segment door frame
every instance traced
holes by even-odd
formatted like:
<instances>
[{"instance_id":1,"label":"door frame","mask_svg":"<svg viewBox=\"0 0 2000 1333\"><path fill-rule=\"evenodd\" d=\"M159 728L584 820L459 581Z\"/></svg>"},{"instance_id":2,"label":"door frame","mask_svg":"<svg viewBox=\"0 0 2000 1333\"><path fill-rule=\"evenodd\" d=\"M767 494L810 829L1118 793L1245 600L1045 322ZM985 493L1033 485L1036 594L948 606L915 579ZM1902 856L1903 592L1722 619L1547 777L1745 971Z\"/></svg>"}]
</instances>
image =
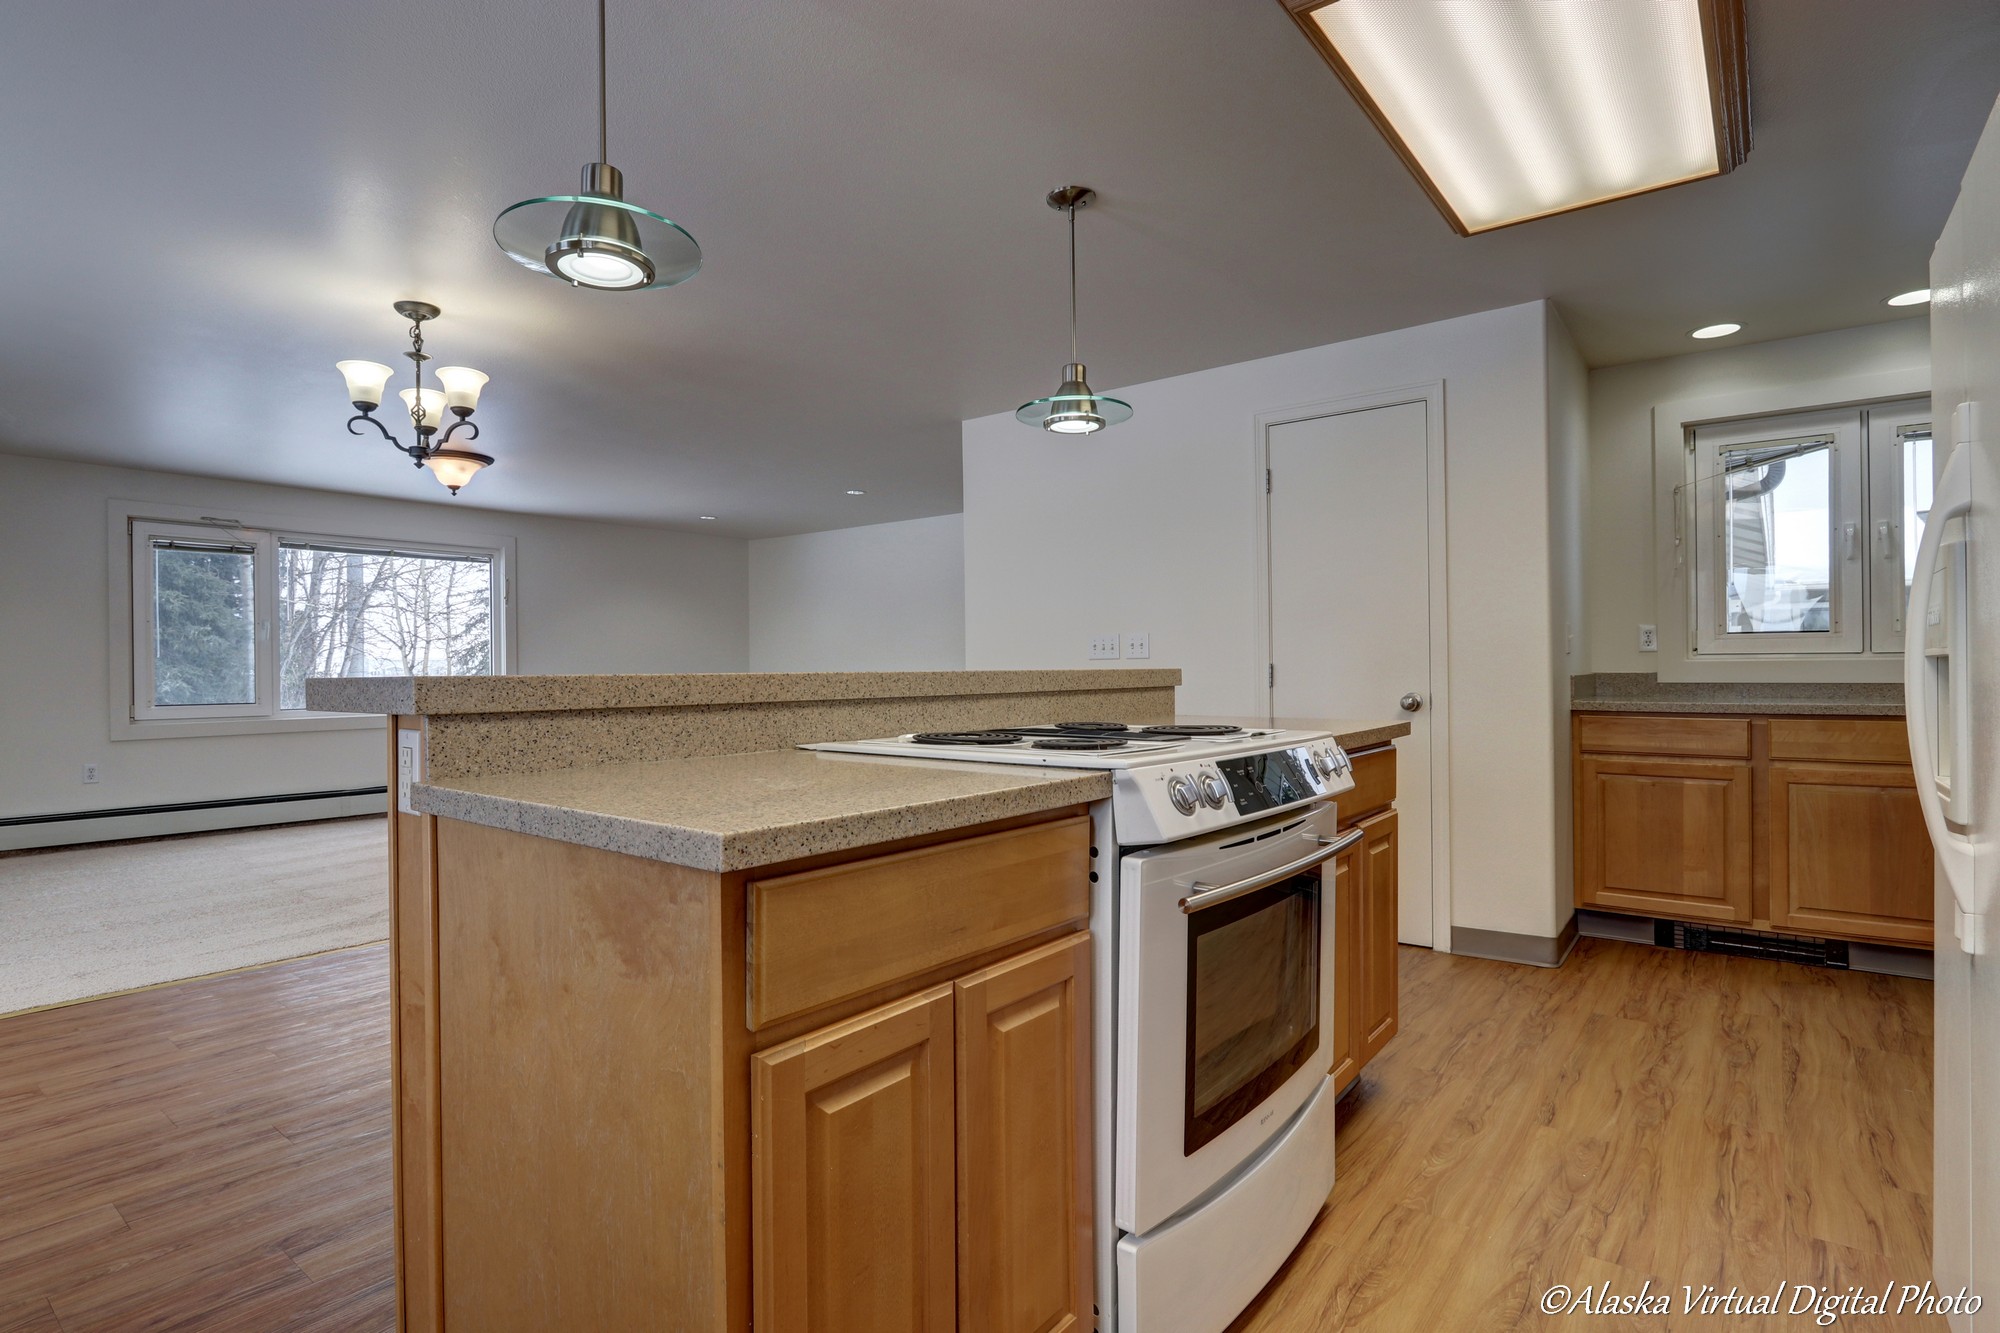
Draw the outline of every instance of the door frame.
<instances>
[{"instance_id":1,"label":"door frame","mask_svg":"<svg viewBox=\"0 0 2000 1333\"><path fill-rule=\"evenodd\" d=\"M1251 479L1254 499L1254 604L1257 609L1255 667L1262 682L1263 712L1267 720L1274 716L1269 675L1272 641L1270 495L1266 488L1270 463L1269 434L1274 427L1316 419L1409 404L1423 405L1426 441L1428 606L1430 639L1426 707L1430 712L1430 818L1432 950L1451 953L1452 885L1450 846L1450 729L1446 463L1446 405L1444 380L1351 394L1258 413L1254 417Z\"/></svg>"}]
</instances>

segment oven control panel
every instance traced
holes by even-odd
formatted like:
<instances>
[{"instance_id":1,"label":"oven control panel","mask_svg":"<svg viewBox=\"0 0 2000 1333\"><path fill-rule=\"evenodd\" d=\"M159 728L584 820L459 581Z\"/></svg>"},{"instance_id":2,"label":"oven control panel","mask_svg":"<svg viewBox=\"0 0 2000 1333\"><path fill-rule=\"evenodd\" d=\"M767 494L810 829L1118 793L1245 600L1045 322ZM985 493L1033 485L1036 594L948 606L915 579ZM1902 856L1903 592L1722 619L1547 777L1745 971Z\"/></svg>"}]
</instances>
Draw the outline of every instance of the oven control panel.
<instances>
[{"instance_id":1,"label":"oven control panel","mask_svg":"<svg viewBox=\"0 0 2000 1333\"><path fill-rule=\"evenodd\" d=\"M1320 740L1281 749L1212 759L1192 759L1119 771L1114 774L1114 815L1120 843L1129 847L1176 840L1322 799L1353 787L1349 758L1332 740Z\"/></svg>"}]
</instances>

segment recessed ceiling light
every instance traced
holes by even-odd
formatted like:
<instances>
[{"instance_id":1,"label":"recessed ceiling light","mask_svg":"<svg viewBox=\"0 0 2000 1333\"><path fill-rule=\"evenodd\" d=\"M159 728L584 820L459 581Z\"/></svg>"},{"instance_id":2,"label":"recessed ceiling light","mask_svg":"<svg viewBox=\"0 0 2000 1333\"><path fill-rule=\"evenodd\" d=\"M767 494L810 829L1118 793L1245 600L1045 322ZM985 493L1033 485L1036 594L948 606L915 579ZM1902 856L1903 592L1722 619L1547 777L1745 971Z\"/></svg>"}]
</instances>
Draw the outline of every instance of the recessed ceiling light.
<instances>
[{"instance_id":1,"label":"recessed ceiling light","mask_svg":"<svg viewBox=\"0 0 2000 1333\"><path fill-rule=\"evenodd\" d=\"M1458 232L1467 235L1730 171L1748 155L1750 130L1742 0L1653 0L1646 4L1522 3L1517 0L1455 0L1450 4L1422 4L1401 0L1288 0L1285 6Z\"/></svg>"},{"instance_id":2,"label":"recessed ceiling light","mask_svg":"<svg viewBox=\"0 0 2000 1333\"><path fill-rule=\"evenodd\" d=\"M710 515L698 515L699 519L702 521L716 521L716 516Z\"/></svg>"},{"instance_id":3,"label":"recessed ceiling light","mask_svg":"<svg viewBox=\"0 0 2000 1333\"><path fill-rule=\"evenodd\" d=\"M845 493L850 496L858 496L865 495L866 491L859 489L848 489Z\"/></svg>"},{"instance_id":4,"label":"recessed ceiling light","mask_svg":"<svg viewBox=\"0 0 2000 1333\"><path fill-rule=\"evenodd\" d=\"M1932 298L1931 288L1912 290L1886 299L1885 304L1896 307L1909 306L1929 303Z\"/></svg>"},{"instance_id":5,"label":"recessed ceiling light","mask_svg":"<svg viewBox=\"0 0 2000 1333\"><path fill-rule=\"evenodd\" d=\"M1709 339L1723 337L1736 333L1743 327L1738 323L1720 323L1703 327L1692 331L1690 336L1697 339Z\"/></svg>"}]
</instances>

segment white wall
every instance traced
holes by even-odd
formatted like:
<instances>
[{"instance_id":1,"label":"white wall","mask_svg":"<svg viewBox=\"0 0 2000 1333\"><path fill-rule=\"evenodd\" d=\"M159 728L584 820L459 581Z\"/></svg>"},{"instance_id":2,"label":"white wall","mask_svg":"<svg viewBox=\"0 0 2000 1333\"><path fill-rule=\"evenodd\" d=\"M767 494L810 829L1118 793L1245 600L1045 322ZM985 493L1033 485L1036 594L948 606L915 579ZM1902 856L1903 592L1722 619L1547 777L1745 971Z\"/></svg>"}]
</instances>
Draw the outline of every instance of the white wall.
<instances>
[{"instance_id":1,"label":"white wall","mask_svg":"<svg viewBox=\"0 0 2000 1333\"><path fill-rule=\"evenodd\" d=\"M644 527L542 518L0 454L0 815L20 815L375 785L384 780L385 744L379 729L109 741L109 653L130 651L125 643L109 643L108 500L285 516L306 531L451 542L512 535L517 673L743 670L747 662L747 542ZM84 762L101 764L101 783L85 787L78 779Z\"/></svg>"},{"instance_id":2,"label":"white wall","mask_svg":"<svg viewBox=\"0 0 2000 1333\"><path fill-rule=\"evenodd\" d=\"M965 665L963 518L952 515L751 541L749 545L749 667L758 671L876 670L957 670Z\"/></svg>"},{"instance_id":3,"label":"white wall","mask_svg":"<svg viewBox=\"0 0 2000 1333\"><path fill-rule=\"evenodd\" d=\"M1083 666L1091 633L1150 632L1153 665L1182 668L1181 707L1189 713L1258 713L1267 703L1259 638L1257 512L1263 501L1254 416L1353 394L1444 381L1446 410L1450 718L1454 925L1553 937L1572 913L1570 880L1555 848L1556 796L1567 768L1567 714L1552 683L1567 667L1552 651L1562 632L1553 598L1547 306L1539 302L1119 389L1136 409L1132 421L1086 440L1065 439L1023 428L1007 413L964 423L966 662L974 668Z\"/></svg>"},{"instance_id":4,"label":"white wall","mask_svg":"<svg viewBox=\"0 0 2000 1333\"><path fill-rule=\"evenodd\" d=\"M1637 651L1638 625L1660 623L1681 611L1656 605L1653 406L1681 400L1775 392L1797 395L1790 403L1802 407L1842 401L1851 391L1839 383L1905 373L1927 377L1929 360L1928 320L1916 318L1594 370L1589 383L1590 454L1587 556L1589 641L1585 669L1608 672L1658 672L1661 654Z\"/></svg>"}]
</instances>

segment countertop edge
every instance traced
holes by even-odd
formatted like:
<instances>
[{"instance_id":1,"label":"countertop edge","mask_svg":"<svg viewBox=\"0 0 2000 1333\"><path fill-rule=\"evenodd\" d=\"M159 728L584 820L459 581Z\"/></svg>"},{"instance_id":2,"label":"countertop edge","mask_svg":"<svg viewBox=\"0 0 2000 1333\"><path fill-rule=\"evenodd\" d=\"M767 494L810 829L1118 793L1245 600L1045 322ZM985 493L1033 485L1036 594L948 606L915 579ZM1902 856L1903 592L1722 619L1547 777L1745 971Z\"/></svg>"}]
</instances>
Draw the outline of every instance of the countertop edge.
<instances>
[{"instance_id":1,"label":"countertop edge","mask_svg":"<svg viewBox=\"0 0 2000 1333\"><path fill-rule=\"evenodd\" d=\"M411 805L421 813L716 873L752 869L821 854L850 850L1096 801L1110 795L1110 777L1104 772L1076 770L1073 776L1023 787L780 824L741 832L718 832L419 783L411 786Z\"/></svg>"},{"instance_id":2,"label":"countertop edge","mask_svg":"<svg viewBox=\"0 0 2000 1333\"><path fill-rule=\"evenodd\" d=\"M788 704L833 701L1173 688L1182 682L1179 668L1067 668L1040 670L760 673L675 673L608 675L442 676L311 679L306 682L307 705L312 711L420 715L577 711Z\"/></svg>"},{"instance_id":3,"label":"countertop edge","mask_svg":"<svg viewBox=\"0 0 2000 1333\"><path fill-rule=\"evenodd\" d=\"M1901 718L1907 715L1902 704L1861 703L1830 701L1739 701L1703 700L1651 700L1627 698L1574 699L1569 706L1573 713L1679 714L1882 717Z\"/></svg>"}]
</instances>

